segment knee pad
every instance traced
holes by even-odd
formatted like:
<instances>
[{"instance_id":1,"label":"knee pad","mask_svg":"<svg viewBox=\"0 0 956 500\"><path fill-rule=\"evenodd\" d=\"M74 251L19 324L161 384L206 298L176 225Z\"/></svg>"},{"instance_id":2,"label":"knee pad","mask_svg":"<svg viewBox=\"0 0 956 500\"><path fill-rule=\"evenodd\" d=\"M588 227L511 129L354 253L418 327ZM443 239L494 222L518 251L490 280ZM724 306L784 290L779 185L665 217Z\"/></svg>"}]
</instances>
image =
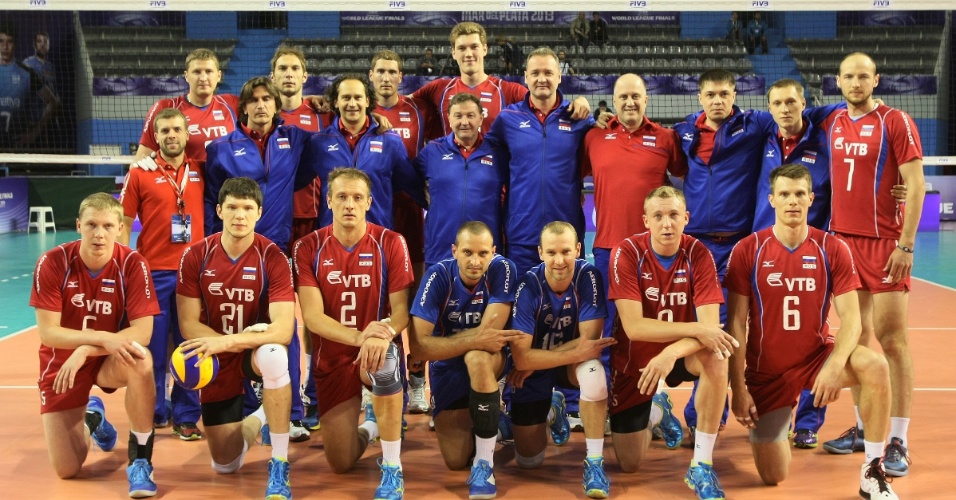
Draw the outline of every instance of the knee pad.
<instances>
[{"instance_id":1,"label":"knee pad","mask_svg":"<svg viewBox=\"0 0 956 500\"><path fill-rule=\"evenodd\" d=\"M403 390L403 379L398 350L397 346L392 342L388 348L386 354L385 362L382 368L376 372L367 372L368 376L372 383L372 391L375 396L387 396L399 393Z\"/></svg>"},{"instance_id":2,"label":"knee pad","mask_svg":"<svg viewBox=\"0 0 956 500\"><path fill-rule=\"evenodd\" d=\"M287 351L284 346L277 344L267 344L261 346L255 350L254 354L255 360L262 376L264 389L277 389L290 384L291 380L289 373L289 364Z\"/></svg>"},{"instance_id":3,"label":"knee pad","mask_svg":"<svg viewBox=\"0 0 956 500\"><path fill-rule=\"evenodd\" d=\"M607 399L608 391L604 367L598 360L594 359L581 363L576 367L575 372L580 388L580 400L592 402L597 401L602 401Z\"/></svg>"},{"instance_id":4,"label":"knee pad","mask_svg":"<svg viewBox=\"0 0 956 500\"><path fill-rule=\"evenodd\" d=\"M248 448L248 444L244 440L243 445L243 449L238 457L228 464L219 464L212 460L211 461L211 466L214 471L219 474L231 474L237 472L243 464L244 456Z\"/></svg>"},{"instance_id":5,"label":"knee pad","mask_svg":"<svg viewBox=\"0 0 956 500\"><path fill-rule=\"evenodd\" d=\"M545 454L545 450L542 450L539 454L533 457L524 457L516 453L515 456L515 461L517 465L521 468L528 469L532 469L540 467L543 463Z\"/></svg>"},{"instance_id":6,"label":"knee pad","mask_svg":"<svg viewBox=\"0 0 956 500\"><path fill-rule=\"evenodd\" d=\"M759 420L756 423L756 428L749 431L750 439L751 443L768 443L784 441L788 440L788 433L792 415L792 407L784 407L759 416Z\"/></svg>"}]
</instances>

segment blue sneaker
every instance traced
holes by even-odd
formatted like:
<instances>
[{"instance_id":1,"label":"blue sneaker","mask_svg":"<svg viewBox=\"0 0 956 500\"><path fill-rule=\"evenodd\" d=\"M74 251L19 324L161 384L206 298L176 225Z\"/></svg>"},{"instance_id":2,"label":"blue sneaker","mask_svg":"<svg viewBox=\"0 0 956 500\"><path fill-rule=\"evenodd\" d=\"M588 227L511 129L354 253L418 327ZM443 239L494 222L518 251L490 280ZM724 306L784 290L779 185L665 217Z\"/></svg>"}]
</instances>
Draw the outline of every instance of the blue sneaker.
<instances>
[{"instance_id":1,"label":"blue sneaker","mask_svg":"<svg viewBox=\"0 0 956 500\"><path fill-rule=\"evenodd\" d=\"M725 496L715 472L710 464L702 462L698 462L696 466L689 467L684 480L688 487L694 490L699 500L724 500Z\"/></svg>"},{"instance_id":2,"label":"blue sneaker","mask_svg":"<svg viewBox=\"0 0 956 500\"><path fill-rule=\"evenodd\" d=\"M276 458L271 458L268 463L269 477L265 497L266 500L290 500L292 497L290 477L290 464L287 460Z\"/></svg>"},{"instance_id":3,"label":"blue sneaker","mask_svg":"<svg viewBox=\"0 0 956 500\"><path fill-rule=\"evenodd\" d=\"M552 409L554 414L554 418L550 423L550 432L555 445L560 446L566 444L570 436L570 426L566 412L566 404L564 395L558 391L553 391L552 396Z\"/></svg>"},{"instance_id":4,"label":"blue sneaker","mask_svg":"<svg viewBox=\"0 0 956 500\"><path fill-rule=\"evenodd\" d=\"M835 439L828 441L823 444L823 448L829 453L834 454L850 454L854 452L861 452L865 451L864 442L864 430L860 429L856 426L847 430L842 435Z\"/></svg>"},{"instance_id":5,"label":"blue sneaker","mask_svg":"<svg viewBox=\"0 0 956 500\"><path fill-rule=\"evenodd\" d=\"M604 461L603 457L587 457L584 462L584 467L583 486L586 496L590 498L603 499L608 497L610 483L604 471Z\"/></svg>"},{"instance_id":6,"label":"blue sneaker","mask_svg":"<svg viewBox=\"0 0 956 500\"><path fill-rule=\"evenodd\" d=\"M373 406L371 403L365 406L365 421L377 422L376 416L374 412ZM403 415L401 422L401 439L404 440L405 438L405 434L408 428L407 421ZM380 440L380 436L373 439L375 440L370 440L370 444Z\"/></svg>"},{"instance_id":7,"label":"blue sneaker","mask_svg":"<svg viewBox=\"0 0 956 500\"><path fill-rule=\"evenodd\" d=\"M146 458L134 459L132 464L127 467L127 476L129 484L129 496L132 498L143 498L155 496L157 492L157 487L153 479L153 468Z\"/></svg>"},{"instance_id":8,"label":"blue sneaker","mask_svg":"<svg viewBox=\"0 0 956 500\"><path fill-rule=\"evenodd\" d=\"M264 446L271 446L271 439L269 425L267 424L263 424L260 430L261 438L261 444Z\"/></svg>"},{"instance_id":9,"label":"blue sneaker","mask_svg":"<svg viewBox=\"0 0 956 500\"><path fill-rule=\"evenodd\" d=\"M683 439L683 429L681 424L677 417L673 414L673 404L669 396L665 391L654 395L652 399L653 403L662 409L663 415L659 425L667 448L673 450L679 448Z\"/></svg>"},{"instance_id":10,"label":"blue sneaker","mask_svg":"<svg viewBox=\"0 0 956 500\"><path fill-rule=\"evenodd\" d=\"M893 477L900 477L908 475L908 465L912 462L908 456L906 447L902 443L902 439L894 437L890 439L890 443L886 447L884 452L883 465L885 469L885 475Z\"/></svg>"},{"instance_id":11,"label":"blue sneaker","mask_svg":"<svg viewBox=\"0 0 956 500\"><path fill-rule=\"evenodd\" d=\"M388 465L382 458L377 461L382 471L382 477L380 485L375 491L374 500L403 500L404 484L402 469L398 466Z\"/></svg>"},{"instance_id":12,"label":"blue sneaker","mask_svg":"<svg viewBox=\"0 0 956 500\"><path fill-rule=\"evenodd\" d=\"M86 412L98 413L102 420L96 429L91 430L91 435L94 442L98 447L104 451L109 451L114 448L117 440L117 433L115 429L107 420L105 414L105 407L103 401L98 396L90 396L89 399Z\"/></svg>"},{"instance_id":13,"label":"blue sneaker","mask_svg":"<svg viewBox=\"0 0 956 500\"><path fill-rule=\"evenodd\" d=\"M470 475L466 482L469 486L469 498L472 500L495 498L497 493L495 479L493 469L486 460L477 460L472 466Z\"/></svg>"},{"instance_id":14,"label":"blue sneaker","mask_svg":"<svg viewBox=\"0 0 956 500\"><path fill-rule=\"evenodd\" d=\"M310 405L306 407L305 415L301 422L305 428L311 431L317 431L321 429L321 425L320 420L317 413L317 405Z\"/></svg>"}]
</instances>

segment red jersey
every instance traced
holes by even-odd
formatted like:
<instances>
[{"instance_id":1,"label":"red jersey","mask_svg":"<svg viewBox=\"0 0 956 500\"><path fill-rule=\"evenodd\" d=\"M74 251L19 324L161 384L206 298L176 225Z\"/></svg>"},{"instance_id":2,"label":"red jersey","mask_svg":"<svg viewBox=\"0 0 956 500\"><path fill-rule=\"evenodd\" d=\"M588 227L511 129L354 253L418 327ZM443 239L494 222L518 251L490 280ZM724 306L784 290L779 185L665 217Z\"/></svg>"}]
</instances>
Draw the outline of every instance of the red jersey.
<instances>
[{"instance_id":1,"label":"red jersey","mask_svg":"<svg viewBox=\"0 0 956 500\"><path fill-rule=\"evenodd\" d=\"M297 286L318 288L323 298L325 314L347 327L362 330L371 322L387 317L390 313L389 294L410 287L414 280L410 259L404 240L399 233L368 222L365 236L351 249L344 248L334 236L331 224L313 232L296 242L293 251L293 260L296 270ZM333 361L345 357L354 359L359 349L319 337L319 343L313 349L320 355L316 365L337 364Z\"/></svg>"},{"instance_id":2,"label":"red jersey","mask_svg":"<svg viewBox=\"0 0 956 500\"><path fill-rule=\"evenodd\" d=\"M283 124L293 126L312 132L318 132L330 125L332 118L331 113L317 114L308 102L304 101L299 107L292 111L281 110L281 116ZM321 182L317 176L311 184L295 192L293 198L293 218L310 219L317 219L322 201L321 196Z\"/></svg>"},{"instance_id":3,"label":"red jersey","mask_svg":"<svg viewBox=\"0 0 956 500\"><path fill-rule=\"evenodd\" d=\"M680 178L687 174L687 162L676 139L676 133L645 118L641 126L634 132L628 132L615 116L609 121L607 129L593 129L586 134L582 159L582 176L593 175L597 218L594 247L611 249L629 236L646 231L642 217L644 200L652 190L668 183L667 173ZM628 186L628 196L620 196L620 186Z\"/></svg>"},{"instance_id":4,"label":"red jersey","mask_svg":"<svg viewBox=\"0 0 956 500\"><path fill-rule=\"evenodd\" d=\"M436 134L441 132L436 128L433 132L430 128L433 121L435 110L428 102L421 98L405 96L399 96L399 102L391 108L386 108L380 105L376 106L374 112L387 118L393 126L392 130L401 137L407 151L410 160L414 160L423 147L426 141L426 135L430 132Z\"/></svg>"},{"instance_id":5,"label":"red jersey","mask_svg":"<svg viewBox=\"0 0 956 500\"><path fill-rule=\"evenodd\" d=\"M204 107L195 106L188 101L187 96L159 99L150 109L145 120L140 144L154 151L159 151L159 145L155 142L153 122L157 113L165 108L174 108L180 110L186 117L189 136L186 148L186 156L205 163L206 157L205 147L215 139L225 136L235 130L237 121L238 96L227 94L214 96L212 102Z\"/></svg>"},{"instance_id":6,"label":"red jersey","mask_svg":"<svg viewBox=\"0 0 956 500\"><path fill-rule=\"evenodd\" d=\"M143 256L126 246L115 243L112 257L105 267L94 276L82 261L79 251L82 243L78 240L60 245L44 253L37 261L30 301L32 307L61 313L60 326L70 329L81 330L88 329L111 332L117 332L129 326L131 320L159 314L160 310L151 281L149 268ZM55 373L72 353L73 349L57 349L42 345L39 352L41 365L41 381L47 373Z\"/></svg>"},{"instance_id":7,"label":"red jersey","mask_svg":"<svg viewBox=\"0 0 956 500\"><path fill-rule=\"evenodd\" d=\"M183 255L178 277L177 294L202 300L200 321L221 334L241 333L246 327L259 323L270 323L269 310L270 302L295 302L292 273L287 257L277 245L262 235L255 233L255 240L251 247L235 260L231 259L221 245L222 233L217 233L189 246Z\"/></svg>"},{"instance_id":8,"label":"red jersey","mask_svg":"<svg viewBox=\"0 0 956 500\"><path fill-rule=\"evenodd\" d=\"M673 322L697 322L696 308L705 305L723 303L723 296L718 279L714 260L708 249L696 239L687 235L682 236L679 248L669 266L664 265L661 258L652 249L650 232L644 232L625 239L614 249L610 272L608 300L625 299L641 302L644 317ZM614 333L617 343L612 349L611 362L615 370L639 376L639 370L667 347L668 343L635 341L628 338L617 316Z\"/></svg>"},{"instance_id":9,"label":"red jersey","mask_svg":"<svg viewBox=\"0 0 956 500\"><path fill-rule=\"evenodd\" d=\"M183 252L190 241L197 241L202 238L204 229L203 191L203 174L198 163L187 158L179 169L174 169L161 156L157 156L156 163L160 166L155 172L132 167L127 174L120 197L126 217L135 218L139 215L142 225L142 230L137 240L137 249L149 262L151 270L177 270ZM177 216L187 216L190 221L190 239L186 242L179 234L173 235L173 218ZM174 243L174 236L178 237Z\"/></svg>"},{"instance_id":10,"label":"red jersey","mask_svg":"<svg viewBox=\"0 0 956 500\"><path fill-rule=\"evenodd\" d=\"M835 232L877 238L896 239L900 237L903 221L899 206L891 194L892 185L903 183L898 166L922 157L920 138L915 125L905 112L880 104L877 108L858 118L851 118L846 109L837 110L827 118L823 126L827 133L829 144L832 191L832 215L830 229Z\"/></svg>"},{"instance_id":11,"label":"red jersey","mask_svg":"<svg viewBox=\"0 0 956 500\"><path fill-rule=\"evenodd\" d=\"M462 82L461 78L440 78L430 82L412 94L412 97L422 98L433 106L435 110L440 111L443 128L442 136L452 133L448 120L449 105L450 101L457 93L464 92L477 96L482 104L484 117L481 130L483 135L491 130L491 125L504 107L523 100L528 91L526 87L518 83L506 81L494 76L488 76L486 80L474 87L470 87ZM426 139L434 139L438 136Z\"/></svg>"},{"instance_id":12,"label":"red jersey","mask_svg":"<svg viewBox=\"0 0 956 500\"><path fill-rule=\"evenodd\" d=\"M783 373L801 364L827 344L833 344L827 321L832 296L836 296L861 288L850 250L839 238L809 226L807 238L793 251L778 242L771 227L748 236L739 242L732 251L723 285L730 291L750 298L749 330L746 357L747 373L769 376Z\"/></svg>"}]
</instances>

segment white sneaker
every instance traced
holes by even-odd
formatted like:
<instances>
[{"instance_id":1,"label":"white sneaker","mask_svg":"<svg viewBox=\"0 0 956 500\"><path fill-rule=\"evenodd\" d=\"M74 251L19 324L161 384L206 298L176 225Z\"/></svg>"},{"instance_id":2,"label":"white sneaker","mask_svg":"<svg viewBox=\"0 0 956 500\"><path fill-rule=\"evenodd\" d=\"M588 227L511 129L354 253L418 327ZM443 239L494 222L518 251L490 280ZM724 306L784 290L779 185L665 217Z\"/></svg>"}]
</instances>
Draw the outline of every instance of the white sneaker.
<instances>
[{"instance_id":1,"label":"white sneaker","mask_svg":"<svg viewBox=\"0 0 956 500\"><path fill-rule=\"evenodd\" d=\"M862 465L861 471L860 488L859 493L862 498L869 500L898 500L898 497L892 489L886 475L882 462L882 458L877 458L869 462Z\"/></svg>"},{"instance_id":2,"label":"white sneaker","mask_svg":"<svg viewBox=\"0 0 956 500\"><path fill-rule=\"evenodd\" d=\"M289 440L292 442L302 442L310 440L310 431L304 427L301 421L295 420L290 422L289 433Z\"/></svg>"},{"instance_id":3,"label":"white sneaker","mask_svg":"<svg viewBox=\"0 0 956 500\"><path fill-rule=\"evenodd\" d=\"M579 412L568 412L567 416L571 431L574 432L583 432L583 422L580 416Z\"/></svg>"},{"instance_id":4,"label":"white sneaker","mask_svg":"<svg viewBox=\"0 0 956 500\"><path fill-rule=\"evenodd\" d=\"M414 414L423 414L429 412L429 405L425 396L425 379L411 375L409 378L409 393L408 412Z\"/></svg>"},{"instance_id":5,"label":"white sneaker","mask_svg":"<svg viewBox=\"0 0 956 500\"><path fill-rule=\"evenodd\" d=\"M362 389L362 394L361 407L360 409L364 410L368 406L372 404L371 402L372 394L369 390L364 387Z\"/></svg>"}]
</instances>

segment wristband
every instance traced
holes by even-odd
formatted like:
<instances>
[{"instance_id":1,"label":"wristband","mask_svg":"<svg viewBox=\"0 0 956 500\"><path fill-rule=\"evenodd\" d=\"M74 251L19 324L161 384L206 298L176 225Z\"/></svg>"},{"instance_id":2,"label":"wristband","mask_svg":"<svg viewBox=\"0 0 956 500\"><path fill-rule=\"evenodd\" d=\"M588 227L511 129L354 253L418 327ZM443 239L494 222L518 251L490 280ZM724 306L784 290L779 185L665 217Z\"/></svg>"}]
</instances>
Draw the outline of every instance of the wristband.
<instances>
[{"instance_id":1,"label":"wristband","mask_svg":"<svg viewBox=\"0 0 956 500\"><path fill-rule=\"evenodd\" d=\"M912 254L914 253L914 249L909 247L904 246L897 244L897 248L903 251L903 252Z\"/></svg>"},{"instance_id":2,"label":"wristband","mask_svg":"<svg viewBox=\"0 0 956 500\"><path fill-rule=\"evenodd\" d=\"M389 324L390 322L390 318L385 318L381 320L387 327L391 332L393 338L397 336L398 334L393 327Z\"/></svg>"}]
</instances>

